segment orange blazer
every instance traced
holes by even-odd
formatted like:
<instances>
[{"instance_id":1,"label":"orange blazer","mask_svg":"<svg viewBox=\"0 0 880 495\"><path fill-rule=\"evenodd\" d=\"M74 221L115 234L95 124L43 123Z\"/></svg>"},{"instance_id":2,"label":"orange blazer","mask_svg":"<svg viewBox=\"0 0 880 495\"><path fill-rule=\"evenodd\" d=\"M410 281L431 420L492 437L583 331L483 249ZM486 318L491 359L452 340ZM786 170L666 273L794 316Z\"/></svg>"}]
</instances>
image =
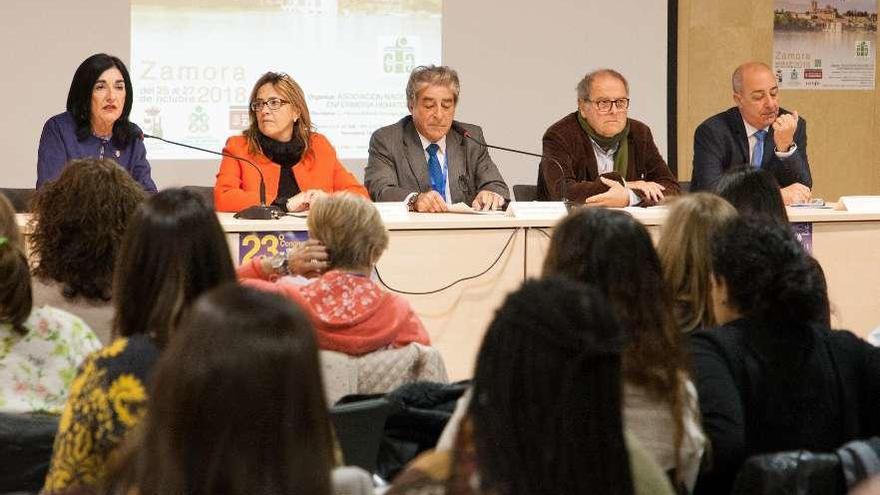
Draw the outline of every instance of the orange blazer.
<instances>
[{"instance_id":1,"label":"orange blazer","mask_svg":"<svg viewBox=\"0 0 880 495\"><path fill-rule=\"evenodd\" d=\"M338 161L334 148L322 134L311 133L309 150L293 168L293 172L301 191L319 189L329 193L339 191L349 191L370 199L365 187ZM224 157L221 163L214 188L215 210L225 212L236 212L259 203L259 175L253 167L245 162L234 158ZM252 155L248 152L246 136L232 136L227 141L223 152L251 160L259 167L263 174L266 186L266 203L271 204L277 196L280 177L280 166L271 162L264 154Z\"/></svg>"}]
</instances>

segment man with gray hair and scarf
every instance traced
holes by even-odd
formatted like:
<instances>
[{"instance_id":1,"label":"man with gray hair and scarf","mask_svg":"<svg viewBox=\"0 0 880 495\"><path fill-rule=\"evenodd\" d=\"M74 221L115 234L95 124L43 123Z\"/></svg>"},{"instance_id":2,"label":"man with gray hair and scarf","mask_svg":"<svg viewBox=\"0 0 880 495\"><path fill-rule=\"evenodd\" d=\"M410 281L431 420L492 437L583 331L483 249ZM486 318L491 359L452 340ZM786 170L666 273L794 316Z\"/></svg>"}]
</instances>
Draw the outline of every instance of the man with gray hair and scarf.
<instances>
[{"instance_id":1,"label":"man with gray hair and scarf","mask_svg":"<svg viewBox=\"0 0 880 495\"><path fill-rule=\"evenodd\" d=\"M480 126L455 121L454 116L459 97L460 87L457 73L448 66L417 66L411 73L406 90L408 108L411 114L396 123L379 129L373 133L369 146L369 157L365 172L364 183L373 201L405 201L412 212L445 212L451 204L463 202L479 210L501 209L509 198L509 189L488 153Z\"/></svg>"},{"instance_id":2,"label":"man with gray hair and scarf","mask_svg":"<svg viewBox=\"0 0 880 495\"><path fill-rule=\"evenodd\" d=\"M600 69L587 74L577 85L577 111L567 115L547 129L543 138L543 159L540 164L538 178L538 200L567 200L577 204L608 207L649 206L660 203L667 196L680 194L680 187L658 150L648 125L627 116L630 105L628 81L618 72L611 69Z\"/></svg>"}]
</instances>

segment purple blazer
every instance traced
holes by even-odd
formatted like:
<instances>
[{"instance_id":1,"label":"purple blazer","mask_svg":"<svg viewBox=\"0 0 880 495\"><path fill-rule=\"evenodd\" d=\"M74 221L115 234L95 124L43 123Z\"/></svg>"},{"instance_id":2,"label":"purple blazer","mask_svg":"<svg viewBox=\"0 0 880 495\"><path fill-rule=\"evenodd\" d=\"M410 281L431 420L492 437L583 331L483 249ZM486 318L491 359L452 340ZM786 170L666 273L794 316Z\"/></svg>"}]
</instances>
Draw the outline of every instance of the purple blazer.
<instances>
[{"instance_id":1,"label":"purple blazer","mask_svg":"<svg viewBox=\"0 0 880 495\"><path fill-rule=\"evenodd\" d=\"M37 177L36 187L40 188L45 182L55 180L69 160L90 157L101 157L113 159L133 177L148 192L157 192L157 188L151 177L151 169L146 157L146 150L142 139L136 137L124 148L118 149L113 141L106 141L90 134L85 140L79 141L76 136L76 126L73 118L67 111L52 117L45 123L38 148Z\"/></svg>"}]
</instances>

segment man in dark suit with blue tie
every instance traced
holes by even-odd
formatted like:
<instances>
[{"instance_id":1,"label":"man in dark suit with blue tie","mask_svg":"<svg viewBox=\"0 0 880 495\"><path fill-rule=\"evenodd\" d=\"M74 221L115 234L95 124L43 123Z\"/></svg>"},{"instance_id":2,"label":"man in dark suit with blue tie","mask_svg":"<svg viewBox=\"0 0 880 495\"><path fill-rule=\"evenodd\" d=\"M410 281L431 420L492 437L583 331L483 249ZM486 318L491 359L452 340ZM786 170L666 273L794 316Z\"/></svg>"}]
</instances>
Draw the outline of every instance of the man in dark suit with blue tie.
<instances>
[{"instance_id":1,"label":"man in dark suit with blue tie","mask_svg":"<svg viewBox=\"0 0 880 495\"><path fill-rule=\"evenodd\" d=\"M693 172L690 191L712 190L720 176L729 168L745 164L764 169L772 173L780 185L780 191L785 204L805 202L811 198L812 182L807 153L806 123L796 112L789 112L778 106L778 83L769 66L759 62L748 62L738 67L733 73L732 82L735 106L704 121L695 131L694 142Z\"/></svg>"}]
</instances>

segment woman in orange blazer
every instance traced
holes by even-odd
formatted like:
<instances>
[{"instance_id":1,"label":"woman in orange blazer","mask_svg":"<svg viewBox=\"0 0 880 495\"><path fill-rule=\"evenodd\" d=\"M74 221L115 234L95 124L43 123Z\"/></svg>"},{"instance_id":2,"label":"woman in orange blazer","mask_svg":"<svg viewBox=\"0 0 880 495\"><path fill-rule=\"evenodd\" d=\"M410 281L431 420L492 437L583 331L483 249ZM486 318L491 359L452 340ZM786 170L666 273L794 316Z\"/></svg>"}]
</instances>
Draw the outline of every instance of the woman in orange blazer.
<instances>
[{"instance_id":1,"label":"woman in orange blazer","mask_svg":"<svg viewBox=\"0 0 880 495\"><path fill-rule=\"evenodd\" d=\"M303 91L291 77L283 73L266 72L256 83L250 97L250 127L240 136L229 137L223 152L250 160L261 169L266 185L266 201L288 211L304 211L316 197L330 192L346 190L369 198L366 188L338 161L334 148L324 136L312 131L310 118ZM221 163L214 189L215 208L219 211L236 212L259 203L259 174L252 166L241 160L225 156Z\"/></svg>"}]
</instances>

